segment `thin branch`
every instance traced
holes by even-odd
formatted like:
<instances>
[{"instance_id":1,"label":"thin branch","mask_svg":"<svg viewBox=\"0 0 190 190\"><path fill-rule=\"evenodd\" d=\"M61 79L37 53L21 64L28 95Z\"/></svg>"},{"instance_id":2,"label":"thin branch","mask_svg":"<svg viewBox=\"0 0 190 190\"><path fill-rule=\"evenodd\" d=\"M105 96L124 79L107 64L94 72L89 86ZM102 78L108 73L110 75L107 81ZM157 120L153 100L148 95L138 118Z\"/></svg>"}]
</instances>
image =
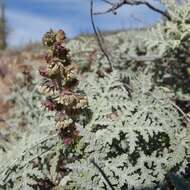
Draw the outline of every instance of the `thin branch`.
<instances>
[{"instance_id":1,"label":"thin branch","mask_svg":"<svg viewBox=\"0 0 190 190\"><path fill-rule=\"evenodd\" d=\"M107 183L109 186L111 190L115 190L115 188L113 186L104 172L92 158L91 162L98 170L100 172L104 179Z\"/></svg>"},{"instance_id":2,"label":"thin branch","mask_svg":"<svg viewBox=\"0 0 190 190\"><path fill-rule=\"evenodd\" d=\"M162 10L155 7L149 3L144 1L144 2L141 3L139 0L139 5L142 4L146 5L147 7L156 12L162 15L167 18L167 19L171 21L171 17L168 12L166 9L166 11L162 11Z\"/></svg>"},{"instance_id":3,"label":"thin branch","mask_svg":"<svg viewBox=\"0 0 190 190\"><path fill-rule=\"evenodd\" d=\"M113 69L111 61L107 53L104 49L101 42L101 39L95 25L94 19L93 14L94 16L93 11L93 0L91 0L91 10L90 8L91 12L90 10L91 16L91 21L95 35L96 35L97 41L101 50L105 56L108 62L110 69L111 72Z\"/></svg>"},{"instance_id":4,"label":"thin branch","mask_svg":"<svg viewBox=\"0 0 190 190\"><path fill-rule=\"evenodd\" d=\"M101 0L104 2L113 6L114 4L114 3L107 0Z\"/></svg>"},{"instance_id":5,"label":"thin branch","mask_svg":"<svg viewBox=\"0 0 190 190\"><path fill-rule=\"evenodd\" d=\"M132 5L130 6L137 5L144 5L151 9L152 10L162 15L168 19L169 20L171 20L171 16L169 14L167 10L164 11L160 9L153 6L153 5L146 1L140 0L120 0L120 2L116 3L113 4L111 8L107 10L102 12L97 12L93 14L96 15L97 15L109 13L111 12L115 14L117 9L118 9L124 5Z\"/></svg>"},{"instance_id":6,"label":"thin branch","mask_svg":"<svg viewBox=\"0 0 190 190\"><path fill-rule=\"evenodd\" d=\"M144 21L142 20L144 19L139 18L133 14L130 15L131 17L132 18L138 22L143 24L146 25L148 24Z\"/></svg>"},{"instance_id":7,"label":"thin branch","mask_svg":"<svg viewBox=\"0 0 190 190\"><path fill-rule=\"evenodd\" d=\"M170 102L173 107L179 111L179 112L188 123L190 123L190 119L186 113L184 113L184 112L179 106L174 103L175 102L170 101ZM149 96L150 95L158 101L158 102L163 103L162 100L163 99L159 99L152 94L151 92L148 92Z\"/></svg>"},{"instance_id":8,"label":"thin branch","mask_svg":"<svg viewBox=\"0 0 190 190\"><path fill-rule=\"evenodd\" d=\"M97 26L97 30L100 38L103 43L105 42L104 38L99 28Z\"/></svg>"},{"instance_id":9,"label":"thin branch","mask_svg":"<svg viewBox=\"0 0 190 190\"><path fill-rule=\"evenodd\" d=\"M179 106L172 102L172 105L180 112L184 119L186 119L186 121L190 123L190 118L188 116Z\"/></svg>"}]
</instances>

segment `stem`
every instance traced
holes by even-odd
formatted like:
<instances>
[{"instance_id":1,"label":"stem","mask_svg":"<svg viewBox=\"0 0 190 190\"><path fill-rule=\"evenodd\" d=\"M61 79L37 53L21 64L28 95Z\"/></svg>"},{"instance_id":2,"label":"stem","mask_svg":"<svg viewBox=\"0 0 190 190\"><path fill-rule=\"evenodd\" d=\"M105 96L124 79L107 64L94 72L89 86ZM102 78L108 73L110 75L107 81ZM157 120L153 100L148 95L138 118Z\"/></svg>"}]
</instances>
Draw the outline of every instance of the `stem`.
<instances>
[{"instance_id":1,"label":"stem","mask_svg":"<svg viewBox=\"0 0 190 190\"><path fill-rule=\"evenodd\" d=\"M92 158L91 162L99 171L109 186L109 187L111 190L115 190L115 188L113 186L104 172Z\"/></svg>"}]
</instances>

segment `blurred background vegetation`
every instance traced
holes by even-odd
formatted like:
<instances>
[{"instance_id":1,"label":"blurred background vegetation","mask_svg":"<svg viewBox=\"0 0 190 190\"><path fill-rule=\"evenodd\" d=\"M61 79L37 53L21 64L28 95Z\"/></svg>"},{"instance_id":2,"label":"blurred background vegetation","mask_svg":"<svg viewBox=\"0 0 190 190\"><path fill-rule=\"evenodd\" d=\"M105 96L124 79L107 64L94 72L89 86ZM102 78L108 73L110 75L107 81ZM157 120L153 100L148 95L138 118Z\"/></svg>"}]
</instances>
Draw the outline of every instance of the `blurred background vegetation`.
<instances>
[{"instance_id":1,"label":"blurred background vegetation","mask_svg":"<svg viewBox=\"0 0 190 190\"><path fill-rule=\"evenodd\" d=\"M1 0L0 3L0 49L5 49L6 47L6 41L7 33L6 28L7 30L6 26L5 11L5 7L4 0Z\"/></svg>"}]
</instances>

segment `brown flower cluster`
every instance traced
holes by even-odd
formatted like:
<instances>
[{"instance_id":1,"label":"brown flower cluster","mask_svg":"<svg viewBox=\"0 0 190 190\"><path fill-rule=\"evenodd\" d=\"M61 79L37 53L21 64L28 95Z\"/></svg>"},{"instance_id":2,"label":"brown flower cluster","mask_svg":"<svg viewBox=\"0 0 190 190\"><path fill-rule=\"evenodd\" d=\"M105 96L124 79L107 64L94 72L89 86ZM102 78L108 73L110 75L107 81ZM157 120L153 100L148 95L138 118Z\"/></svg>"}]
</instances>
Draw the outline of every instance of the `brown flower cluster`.
<instances>
[{"instance_id":1,"label":"brown flower cluster","mask_svg":"<svg viewBox=\"0 0 190 190\"><path fill-rule=\"evenodd\" d=\"M44 80L39 89L41 93L42 93L46 96L46 100L43 103L44 107L51 111L56 111L56 119L57 123L56 127L60 135L63 139L65 144L72 144L78 136L76 125L76 120L81 111L86 108L88 104L87 97L76 91L76 88L78 84L77 74L78 72L78 65L72 62L69 54L69 50L65 46L65 38L66 40L65 32L62 30L55 32L52 29L43 36L43 45L47 47L48 51L45 57L46 63L47 63L45 67L41 67L39 70L40 75L44 77Z\"/></svg>"}]
</instances>

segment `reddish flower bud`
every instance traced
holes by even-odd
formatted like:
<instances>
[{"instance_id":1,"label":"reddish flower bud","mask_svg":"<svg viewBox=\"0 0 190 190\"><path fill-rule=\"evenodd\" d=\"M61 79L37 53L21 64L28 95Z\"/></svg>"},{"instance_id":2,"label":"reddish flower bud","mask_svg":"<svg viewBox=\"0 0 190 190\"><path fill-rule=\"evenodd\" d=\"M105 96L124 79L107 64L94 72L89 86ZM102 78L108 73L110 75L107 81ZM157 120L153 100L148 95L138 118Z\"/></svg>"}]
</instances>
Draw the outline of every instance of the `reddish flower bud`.
<instances>
[{"instance_id":1,"label":"reddish flower bud","mask_svg":"<svg viewBox=\"0 0 190 190\"><path fill-rule=\"evenodd\" d=\"M46 80L41 84L43 85L41 85L43 89L42 88L42 92L45 91L43 90L48 91L48 94L52 94L52 95L56 93L57 93L58 87L57 83L55 82L57 81L50 80Z\"/></svg>"},{"instance_id":2,"label":"reddish flower bud","mask_svg":"<svg viewBox=\"0 0 190 190\"><path fill-rule=\"evenodd\" d=\"M63 121L68 118L68 116L63 109L61 112L57 112L55 116L55 121L59 122L57 121Z\"/></svg>"},{"instance_id":3,"label":"reddish flower bud","mask_svg":"<svg viewBox=\"0 0 190 190\"><path fill-rule=\"evenodd\" d=\"M65 145L69 145L73 144L73 139L71 138L65 138L63 141L63 142Z\"/></svg>"},{"instance_id":4,"label":"reddish flower bud","mask_svg":"<svg viewBox=\"0 0 190 190\"><path fill-rule=\"evenodd\" d=\"M44 86L48 86L46 87L57 89L56 83L54 81L50 80L46 80L41 84Z\"/></svg>"},{"instance_id":5,"label":"reddish flower bud","mask_svg":"<svg viewBox=\"0 0 190 190\"><path fill-rule=\"evenodd\" d=\"M56 42L56 35L54 31L52 30L48 31L50 32L45 33L45 35L43 37L42 41L45 46L50 47Z\"/></svg>"},{"instance_id":6,"label":"reddish flower bud","mask_svg":"<svg viewBox=\"0 0 190 190\"><path fill-rule=\"evenodd\" d=\"M67 89L63 89L61 92L61 96L67 95L71 95L73 93L71 91Z\"/></svg>"},{"instance_id":7,"label":"reddish flower bud","mask_svg":"<svg viewBox=\"0 0 190 190\"><path fill-rule=\"evenodd\" d=\"M42 105L50 111L54 111L56 109L56 105L52 100L48 99L46 100L43 102L42 101Z\"/></svg>"},{"instance_id":8,"label":"reddish flower bud","mask_svg":"<svg viewBox=\"0 0 190 190\"><path fill-rule=\"evenodd\" d=\"M56 41L60 43L63 43L66 38L65 32L63 30L59 30L56 35Z\"/></svg>"},{"instance_id":9,"label":"reddish flower bud","mask_svg":"<svg viewBox=\"0 0 190 190\"><path fill-rule=\"evenodd\" d=\"M48 77L48 72L47 68L43 67L40 67L39 70L39 74L44 77Z\"/></svg>"},{"instance_id":10,"label":"reddish flower bud","mask_svg":"<svg viewBox=\"0 0 190 190\"><path fill-rule=\"evenodd\" d=\"M44 56L45 59L47 63L50 63L52 59L52 55L48 53L47 52Z\"/></svg>"},{"instance_id":11,"label":"reddish flower bud","mask_svg":"<svg viewBox=\"0 0 190 190\"><path fill-rule=\"evenodd\" d=\"M57 42L55 44L54 42L53 49L53 56L58 58L61 59L67 59L68 52L69 52L66 48L61 45L61 43Z\"/></svg>"}]
</instances>

